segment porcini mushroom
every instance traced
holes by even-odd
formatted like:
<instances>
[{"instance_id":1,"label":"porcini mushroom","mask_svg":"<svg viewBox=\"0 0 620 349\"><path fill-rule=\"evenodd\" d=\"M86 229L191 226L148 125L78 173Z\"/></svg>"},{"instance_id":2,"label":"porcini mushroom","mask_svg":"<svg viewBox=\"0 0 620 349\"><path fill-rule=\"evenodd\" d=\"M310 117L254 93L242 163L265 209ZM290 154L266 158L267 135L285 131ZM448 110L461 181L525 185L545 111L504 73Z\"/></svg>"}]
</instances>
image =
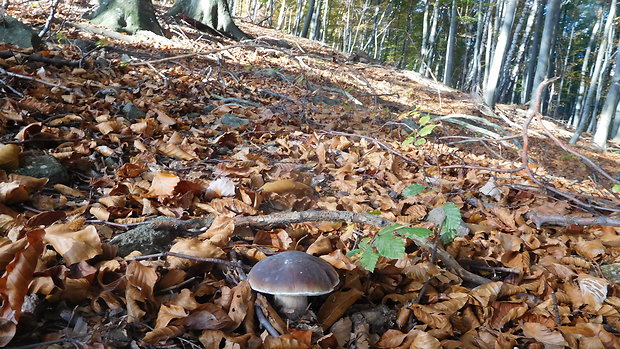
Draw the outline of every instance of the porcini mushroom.
<instances>
[{"instance_id":1,"label":"porcini mushroom","mask_svg":"<svg viewBox=\"0 0 620 349\"><path fill-rule=\"evenodd\" d=\"M258 262L251 270L248 276L248 280L251 288L258 292L274 295L275 302L286 316L291 319L299 318L307 308L307 296L317 296L332 292L339 282L339 275L330 264L317 257L298 251L285 251L265 258Z\"/></svg>"}]
</instances>

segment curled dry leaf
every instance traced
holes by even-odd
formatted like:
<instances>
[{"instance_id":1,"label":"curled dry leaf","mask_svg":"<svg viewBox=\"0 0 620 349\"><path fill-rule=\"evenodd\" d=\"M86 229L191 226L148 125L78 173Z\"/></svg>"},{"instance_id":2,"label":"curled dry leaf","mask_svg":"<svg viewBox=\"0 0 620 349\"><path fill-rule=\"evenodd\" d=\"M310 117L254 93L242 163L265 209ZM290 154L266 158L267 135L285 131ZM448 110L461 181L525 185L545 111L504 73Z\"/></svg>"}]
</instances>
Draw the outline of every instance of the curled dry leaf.
<instances>
[{"instance_id":1,"label":"curled dry leaf","mask_svg":"<svg viewBox=\"0 0 620 349\"><path fill-rule=\"evenodd\" d=\"M209 183L208 188L207 186L206 194L208 198L219 198L227 196L235 196L235 183L227 177L223 177L215 180Z\"/></svg>"},{"instance_id":2,"label":"curled dry leaf","mask_svg":"<svg viewBox=\"0 0 620 349\"><path fill-rule=\"evenodd\" d=\"M64 195L71 196L79 198L81 198L85 197L85 194L80 191L80 190L72 188L62 184L54 184L54 189L58 192Z\"/></svg>"},{"instance_id":3,"label":"curled dry leaf","mask_svg":"<svg viewBox=\"0 0 620 349\"><path fill-rule=\"evenodd\" d=\"M264 184L260 189L263 193L276 193L281 194L290 192L299 193L312 193L312 188L307 185L297 181L290 179L285 179L283 180L279 180L272 182Z\"/></svg>"},{"instance_id":4,"label":"curled dry leaf","mask_svg":"<svg viewBox=\"0 0 620 349\"><path fill-rule=\"evenodd\" d=\"M202 240L198 238L191 238L187 239L181 239L170 248L170 252L174 252L201 258L223 258L226 254L222 249L209 240ZM182 258L170 256L167 259L169 264L169 268L174 269L178 268L181 269L191 266L198 262Z\"/></svg>"},{"instance_id":5,"label":"curled dry leaf","mask_svg":"<svg viewBox=\"0 0 620 349\"><path fill-rule=\"evenodd\" d=\"M45 241L53 246L54 250L60 254L68 265L80 262L94 257L98 255L102 252L102 248L100 239L97 230L94 226L88 226L81 230L77 231L71 231L69 226L65 224L55 224L45 229Z\"/></svg>"},{"instance_id":6,"label":"curled dry leaf","mask_svg":"<svg viewBox=\"0 0 620 349\"><path fill-rule=\"evenodd\" d=\"M197 330L209 330L228 329L235 327L235 323L222 308L221 306L210 303L206 303L201 305L190 313L183 321L183 323L187 328Z\"/></svg>"},{"instance_id":7,"label":"curled dry leaf","mask_svg":"<svg viewBox=\"0 0 620 349\"><path fill-rule=\"evenodd\" d=\"M0 295L3 300L2 306L0 308L0 346L6 346L14 336L15 332L20 316L25 297L28 291L28 287L33 278L33 274L36 268L43 250L43 237L45 233L42 229L39 229L31 231L26 234L27 244L22 250L17 252L14 258L6 267L5 273L0 279Z\"/></svg>"},{"instance_id":8,"label":"curled dry leaf","mask_svg":"<svg viewBox=\"0 0 620 349\"><path fill-rule=\"evenodd\" d=\"M324 329L328 328L344 315L349 309L364 293L358 289L351 289L347 291L340 291L330 294L327 299L320 308L317 314L319 321Z\"/></svg>"},{"instance_id":9,"label":"curled dry leaf","mask_svg":"<svg viewBox=\"0 0 620 349\"><path fill-rule=\"evenodd\" d=\"M545 326L539 323L533 322L527 322L523 324L522 328L524 336L534 339L543 344L548 345L567 346L568 344L560 332L551 330Z\"/></svg>"},{"instance_id":10,"label":"curled dry leaf","mask_svg":"<svg viewBox=\"0 0 620 349\"><path fill-rule=\"evenodd\" d=\"M142 341L145 344L155 345L159 343L167 340L170 338L176 337L181 335L187 330L182 326L168 326L170 327L158 328L154 329L148 332L144 337Z\"/></svg>"},{"instance_id":11,"label":"curled dry leaf","mask_svg":"<svg viewBox=\"0 0 620 349\"><path fill-rule=\"evenodd\" d=\"M156 329L167 327L170 322L175 319L179 319L187 317L187 312L182 306L173 304L169 305L162 304L159 310L156 321L155 328Z\"/></svg>"},{"instance_id":12,"label":"curled dry leaf","mask_svg":"<svg viewBox=\"0 0 620 349\"><path fill-rule=\"evenodd\" d=\"M208 239L212 242L217 246L224 247L228 243L233 232L235 227L234 219L226 216L217 215L208 230L203 233L199 237L204 239Z\"/></svg>"},{"instance_id":13,"label":"curled dry leaf","mask_svg":"<svg viewBox=\"0 0 620 349\"><path fill-rule=\"evenodd\" d=\"M9 170L16 170L19 166L19 155L22 149L18 145L14 144L8 144L4 145L0 145L0 169Z\"/></svg>"},{"instance_id":14,"label":"curled dry leaf","mask_svg":"<svg viewBox=\"0 0 620 349\"><path fill-rule=\"evenodd\" d=\"M156 173L153 178L149 191L146 195L148 197L155 197L168 196L173 195L176 185L180 182L180 178L174 174L168 173Z\"/></svg>"}]
</instances>

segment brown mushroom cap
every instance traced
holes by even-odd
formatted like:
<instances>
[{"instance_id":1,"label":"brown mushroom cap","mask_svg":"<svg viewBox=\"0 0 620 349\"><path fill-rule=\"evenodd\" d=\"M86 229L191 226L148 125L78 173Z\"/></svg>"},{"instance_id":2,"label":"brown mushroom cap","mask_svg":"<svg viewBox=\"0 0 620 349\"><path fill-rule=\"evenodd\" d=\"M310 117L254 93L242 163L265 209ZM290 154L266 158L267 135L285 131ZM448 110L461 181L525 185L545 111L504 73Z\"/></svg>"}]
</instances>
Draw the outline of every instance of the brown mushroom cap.
<instances>
[{"instance_id":1,"label":"brown mushroom cap","mask_svg":"<svg viewBox=\"0 0 620 349\"><path fill-rule=\"evenodd\" d=\"M288 296L315 296L325 294L331 292L339 284L339 278L338 274L332 266L328 263L319 258L303 252L297 251L285 251L263 259L256 264L251 270L248 276L248 280L251 288L258 292L277 295Z\"/></svg>"}]
</instances>

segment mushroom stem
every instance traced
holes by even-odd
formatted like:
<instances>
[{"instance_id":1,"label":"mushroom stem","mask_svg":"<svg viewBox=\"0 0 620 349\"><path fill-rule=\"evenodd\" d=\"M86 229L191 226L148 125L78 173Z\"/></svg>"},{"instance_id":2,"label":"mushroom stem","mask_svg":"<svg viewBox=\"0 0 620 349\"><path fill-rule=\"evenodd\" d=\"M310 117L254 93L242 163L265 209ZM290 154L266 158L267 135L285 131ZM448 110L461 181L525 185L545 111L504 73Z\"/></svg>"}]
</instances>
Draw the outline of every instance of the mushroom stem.
<instances>
[{"instance_id":1,"label":"mushroom stem","mask_svg":"<svg viewBox=\"0 0 620 349\"><path fill-rule=\"evenodd\" d=\"M293 319L297 318L302 315L305 311L308 305L307 298L306 296L293 296L275 295L274 299L276 303L280 308L280 309L288 318Z\"/></svg>"}]
</instances>

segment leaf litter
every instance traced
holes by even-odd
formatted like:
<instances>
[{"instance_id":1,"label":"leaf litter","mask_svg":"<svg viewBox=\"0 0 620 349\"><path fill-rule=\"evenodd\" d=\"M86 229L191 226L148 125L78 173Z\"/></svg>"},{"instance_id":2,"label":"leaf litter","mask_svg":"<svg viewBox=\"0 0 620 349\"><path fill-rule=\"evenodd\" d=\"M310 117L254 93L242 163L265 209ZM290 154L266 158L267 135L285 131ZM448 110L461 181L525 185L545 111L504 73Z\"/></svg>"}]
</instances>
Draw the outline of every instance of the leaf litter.
<instances>
[{"instance_id":1,"label":"leaf litter","mask_svg":"<svg viewBox=\"0 0 620 349\"><path fill-rule=\"evenodd\" d=\"M439 143L439 137L466 132L445 123L419 134L429 141L402 146L411 131L403 126L412 110L434 114L475 113L476 104L458 91L442 90L427 81L419 82L391 68L343 62L343 56L322 46L245 24L244 30L294 40L305 52L268 48L266 43L241 45L215 54L155 62L164 50L171 55L189 52L178 43L170 46L108 42L82 61L83 66L45 64L17 59L28 51L0 60L7 71L47 81L47 85L21 79L5 80L28 97L6 96L1 105L0 190L0 251L2 308L1 345L17 345L58 340L90 347L323 348L591 347L620 348L620 287L602 275L601 266L619 262L620 230L613 226L536 225L527 214L588 216L573 206L537 190L525 172L499 173L461 167L443 169L439 166L471 164L493 167L511 166L510 156L497 157L472 145L458 148ZM318 256L337 269L342 282L333 293L312 299L307 315L295 322L281 317L269 296L254 293L245 280L247 269L261 259L283 250L301 250ZM333 210L369 213L414 229L402 232L342 221L306 222L257 227L238 224L238 218L309 210ZM405 232L440 231L426 216L441 206L447 226L467 228L442 245L462 266L491 280L480 285L470 283L435 259L433 250L419 249ZM162 215L170 220L156 222L170 238L141 244L169 254L164 258L148 258L144 249L121 252L110 241ZM60 184L13 173L25 156L50 155L70 171L70 180ZM38 54L73 62L83 57L72 40L89 35L67 27L63 43L49 45ZM554 186L599 195L596 183L584 177L578 182L548 175ZM553 154L545 140L535 139L534 158L541 162ZM353 254L365 241L382 254ZM219 42L192 42L206 50L217 48ZM203 222L180 233L175 224ZM154 61L139 66L132 56ZM541 165L536 171L554 173Z\"/></svg>"}]
</instances>

